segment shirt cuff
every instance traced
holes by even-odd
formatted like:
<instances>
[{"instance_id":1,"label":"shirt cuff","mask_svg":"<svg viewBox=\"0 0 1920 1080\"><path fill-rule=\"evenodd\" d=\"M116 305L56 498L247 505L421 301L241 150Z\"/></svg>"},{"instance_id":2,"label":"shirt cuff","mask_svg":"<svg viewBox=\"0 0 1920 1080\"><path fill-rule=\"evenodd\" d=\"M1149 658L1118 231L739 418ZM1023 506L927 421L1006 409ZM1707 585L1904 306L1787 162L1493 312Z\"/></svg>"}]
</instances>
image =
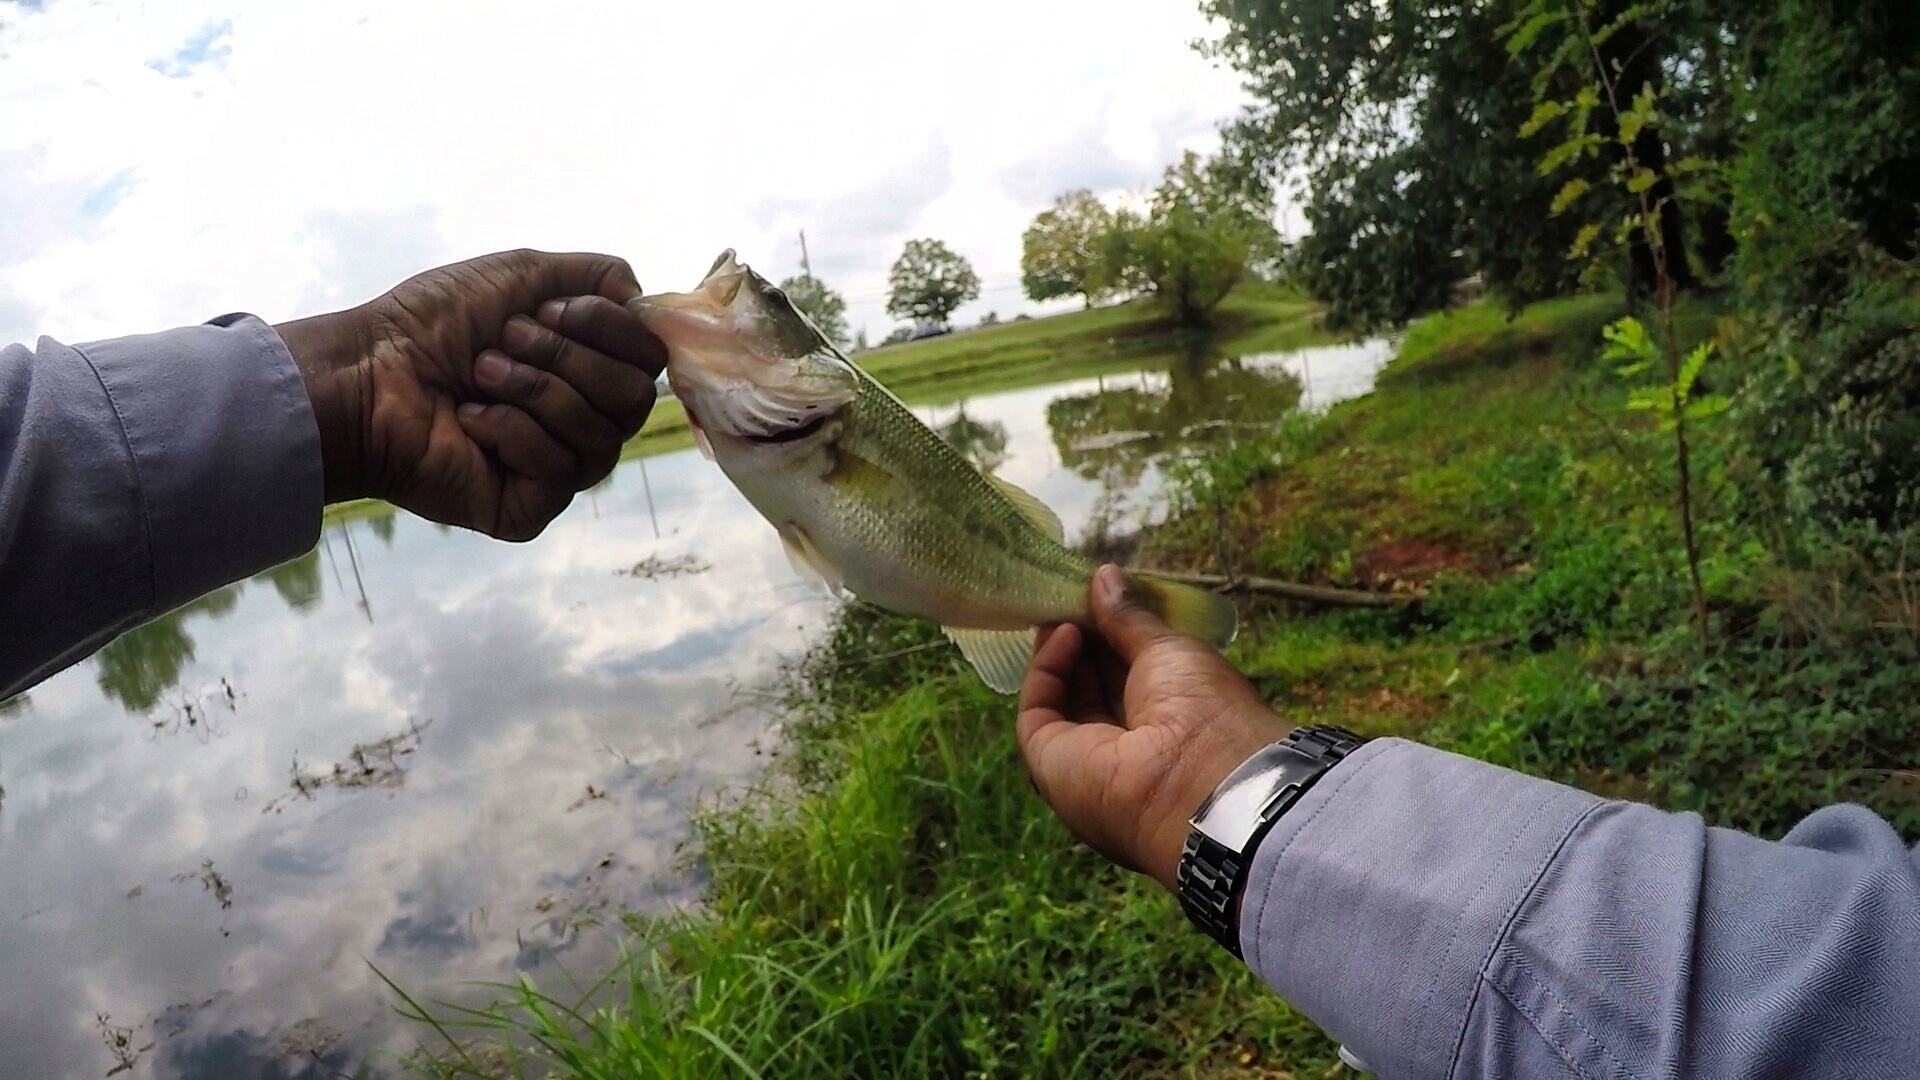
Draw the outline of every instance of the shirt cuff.
<instances>
[{"instance_id":1,"label":"shirt cuff","mask_svg":"<svg viewBox=\"0 0 1920 1080\"><path fill-rule=\"evenodd\" d=\"M151 556L153 593L150 610L156 616L229 583L305 553L317 541L325 502L319 434L302 377L279 334L263 320L248 314L227 314L201 325L78 346L97 373L120 420L132 462Z\"/></svg>"},{"instance_id":2,"label":"shirt cuff","mask_svg":"<svg viewBox=\"0 0 1920 1080\"><path fill-rule=\"evenodd\" d=\"M1250 968L1291 1003L1354 1052L1379 1076L1447 1077L1489 958L1516 911L1583 816L1602 801L1590 794L1407 741L1389 738L1370 741L1324 775L1276 824L1255 853L1241 907L1241 946Z\"/></svg>"}]
</instances>

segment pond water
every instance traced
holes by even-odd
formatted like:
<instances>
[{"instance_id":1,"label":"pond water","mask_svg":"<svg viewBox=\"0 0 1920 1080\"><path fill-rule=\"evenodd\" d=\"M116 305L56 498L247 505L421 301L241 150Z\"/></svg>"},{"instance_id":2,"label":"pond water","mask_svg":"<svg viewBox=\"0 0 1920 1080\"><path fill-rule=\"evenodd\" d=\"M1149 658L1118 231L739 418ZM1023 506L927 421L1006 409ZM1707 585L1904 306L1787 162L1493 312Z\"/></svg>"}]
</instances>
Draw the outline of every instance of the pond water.
<instances>
[{"instance_id":1,"label":"pond water","mask_svg":"<svg viewBox=\"0 0 1920 1080\"><path fill-rule=\"evenodd\" d=\"M375 967L423 1000L476 1002L523 972L552 988L599 975L613 956L616 913L689 902L697 886L673 865L693 801L752 778L773 728L761 688L829 622L833 604L795 578L773 533L710 463L687 451L628 462L527 545L507 545L400 514L330 526L309 555L216 593L128 635L0 710L0 1078L335 1077L370 1063L380 1076L422 1033L397 1017ZM1230 359L1191 354L1091 378L917 409L971 455L1057 509L1072 539L1148 519L1167 454L1366 391L1393 346L1369 342Z\"/></svg>"}]
</instances>

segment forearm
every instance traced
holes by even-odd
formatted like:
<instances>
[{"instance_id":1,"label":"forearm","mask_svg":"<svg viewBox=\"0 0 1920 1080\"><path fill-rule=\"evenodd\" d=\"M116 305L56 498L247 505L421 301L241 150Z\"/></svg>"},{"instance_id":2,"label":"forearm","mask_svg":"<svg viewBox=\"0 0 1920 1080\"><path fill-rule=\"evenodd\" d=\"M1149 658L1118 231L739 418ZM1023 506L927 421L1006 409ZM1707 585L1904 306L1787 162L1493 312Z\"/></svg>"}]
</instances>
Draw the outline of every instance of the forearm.
<instances>
[{"instance_id":1,"label":"forearm","mask_svg":"<svg viewBox=\"0 0 1920 1080\"><path fill-rule=\"evenodd\" d=\"M203 325L73 347L42 339L38 351L14 344L0 353L0 615L0 699L74 663L118 634L206 592L305 552L318 536L323 485L317 428L301 376L274 328L250 316L235 315Z\"/></svg>"},{"instance_id":2,"label":"forearm","mask_svg":"<svg viewBox=\"0 0 1920 1080\"><path fill-rule=\"evenodd\" d=\"M1242 945L1253 970L1386 1077L1747 1076L1791 1067L1796 1076L1903 1076L1920 1049L1920 881L1914 855L1884 822L1855 807L1823 810L1778 844L1704 826L1697 817L1616 802L1399 740L1380 740L1335 768L1282 818L1256 855L1241 915Z\"/></svg>"}]
</instances>

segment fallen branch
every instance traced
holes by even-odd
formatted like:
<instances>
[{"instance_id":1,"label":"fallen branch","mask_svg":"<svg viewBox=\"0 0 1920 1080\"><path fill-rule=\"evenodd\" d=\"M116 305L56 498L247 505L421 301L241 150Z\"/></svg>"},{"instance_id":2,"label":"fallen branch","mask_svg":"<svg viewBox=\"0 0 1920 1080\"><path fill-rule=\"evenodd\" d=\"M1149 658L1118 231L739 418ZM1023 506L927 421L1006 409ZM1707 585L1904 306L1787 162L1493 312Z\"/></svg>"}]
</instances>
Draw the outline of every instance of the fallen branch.
<instances>
[{"instance_id":1,"label":"fallen branch","mask_svg":"<svg viewBox=\"0 0 1920 1080\"><path fill-rule=\"evenodd\" d=\"M1229 578L1225 576L1174 571L1150 570L1153 575L1170 580L1223 591L1238 591L1330 606L1389 608L1424 598L1425 592L1395 594L1312 585L1258 577Z\"/></svg>"}]
</instances>

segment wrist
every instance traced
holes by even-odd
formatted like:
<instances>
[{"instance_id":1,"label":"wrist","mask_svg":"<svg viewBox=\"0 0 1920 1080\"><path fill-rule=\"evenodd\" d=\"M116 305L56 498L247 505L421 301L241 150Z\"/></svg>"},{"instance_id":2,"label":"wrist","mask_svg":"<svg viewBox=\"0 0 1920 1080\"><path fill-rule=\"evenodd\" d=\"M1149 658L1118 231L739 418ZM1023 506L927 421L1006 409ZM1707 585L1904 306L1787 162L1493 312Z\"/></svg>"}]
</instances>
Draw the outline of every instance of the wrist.
<instances>
[{"instance_id":1,"label":"wrist","mask_svg":"<svg viewBox=\"0 0 1920 1080\"><path fill-rule=\"evenodd\" d=\"M1193 731L1169 774L1168 781L1152 801L1145 814L1147 858L1143 860L1143 868L1170 891L1176 891L1176 873L1192 816L1226 777L1260 750L1286 737L1296 727L1262 706L1216 720Z\"/></svg>"},{"instance_id":2,"label":"wrist","mask_svg":"<svg viewBox=\"0 0 1920 1080\"><path fill-rule=\"evenodd\" d=\"M364 457L369 395L367 361L372 343L357 308L274 325L303 380L319 434L323 469L325 502L332 504L366 496Z\"/></svg>"},{"instance_id":3,"label":"wrist","mask_svg":"<svg viewBox=\"0 0 1920 1080\"><path fill-rule=\"evenodd\" d=\"M1217 786L1193 816L1176 875L1176 894L1191 923L1236 956L1240 957L1239 914L1251 866L1269 830L1333 767L1365 742L1364 737L1338 727L1317 725L1293 730L1286 737L1250 756Z\"/></svg>"}]
</instances>

